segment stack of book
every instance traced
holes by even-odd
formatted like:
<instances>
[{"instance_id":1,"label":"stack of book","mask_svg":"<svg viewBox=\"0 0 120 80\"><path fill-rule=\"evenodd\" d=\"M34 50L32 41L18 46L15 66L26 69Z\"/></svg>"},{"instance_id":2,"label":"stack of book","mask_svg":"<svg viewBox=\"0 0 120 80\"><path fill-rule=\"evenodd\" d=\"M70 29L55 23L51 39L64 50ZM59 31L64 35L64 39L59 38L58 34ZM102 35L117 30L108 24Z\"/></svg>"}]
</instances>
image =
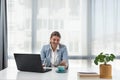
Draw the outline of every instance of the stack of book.
<instances>
[{"instance_id":1,"label":"stack of book","mask_svg":"<svg viewBox=\"0 0 120 80\"><path fill-rule=\"evenodd\" d=\"M81 77L92 77L99 78L99 74L95 72L78 72L78 75Z\"/></svg>"}]
</instances>

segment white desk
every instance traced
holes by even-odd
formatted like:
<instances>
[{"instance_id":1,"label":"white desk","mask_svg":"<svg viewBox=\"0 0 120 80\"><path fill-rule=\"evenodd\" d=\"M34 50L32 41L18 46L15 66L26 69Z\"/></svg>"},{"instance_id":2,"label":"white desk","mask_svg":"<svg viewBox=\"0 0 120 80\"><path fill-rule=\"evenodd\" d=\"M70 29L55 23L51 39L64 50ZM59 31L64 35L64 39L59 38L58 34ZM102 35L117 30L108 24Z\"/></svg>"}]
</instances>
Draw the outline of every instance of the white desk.
<instances>
[{"instance_id":1,"label":"white desk","mask_svg":"<svg viewBox=\"0 0 120 80\"><path fill-rule=\"evenodd\" d=\"M75 70L74 72L70 70L66 73L56 73L55 70L57 69L53 68L52 71L44 73L39 73L31 72L27 72L19 71L15 68L9 68L5 69L1 71L0 72L0 80L12 80L10 79L15 80L73 80L77 79L77 74Z\"/></svg>"},{"instance_id":2,"label":"white desk","mask_svg":"<svg viewBox=\"0 0 120 80\"><path fill-rule=\"evenodd\" d=\"M79 71L90 71L92 70L93 72L92 68L91 70L87 69L89 70L86 69L88 68L84 69L86 68L83 69L76 67L71 68L73 67L69 68L68 72L66 73L57 73L55 72L55 68L51 71L50 72L42 73L29 72L25 72L19 71L15 68L8 68L1 71L0 72L0 80L12 80L10 79L15 80L103 80L101 79L96 78L98 79L95 78L79 78L81 77L77 76L77 72ZM120 79L119 72L117 73L114 72L115 74L112 79L108 79L111 80L119 80ZM106 80L105 78L104 80Z\"/></svg>"},{"instance_id":3,"label":"white desk","mask_svg":"<svg viewBox=\"0 0 120 80\"><path fill-rule=\"evenodd\" d=\"M86 78L79 78L81 77L77 76L77 72L84 71L92 71L99 72L98 70L100 69L97 67L91 68L83 66L85 65L80 65L83 67L77 66L78 67L74 66L70 66L68 72L66 73L57 73L55 72L55 68L51 71L50 72L42 73L28 72L24 72L20 71L19 72L15 66L13 67L9 67L1 71L0 72L0 80L119 80L120 78L120 74L119 76L120 70L119 68L119 70L115 68L113 70L113 78L111 79L103 79L89 78L90 79Z\"/></svg>"}]
</instances>

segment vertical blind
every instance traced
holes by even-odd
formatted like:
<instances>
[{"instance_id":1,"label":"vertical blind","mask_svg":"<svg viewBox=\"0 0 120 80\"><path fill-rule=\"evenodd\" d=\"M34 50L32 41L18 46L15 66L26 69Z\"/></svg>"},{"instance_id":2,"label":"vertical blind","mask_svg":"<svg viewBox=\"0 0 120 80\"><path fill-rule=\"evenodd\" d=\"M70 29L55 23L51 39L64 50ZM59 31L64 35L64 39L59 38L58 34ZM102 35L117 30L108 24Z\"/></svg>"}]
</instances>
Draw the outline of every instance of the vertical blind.
<instances>
[{"instance_id":1,"label":"vertical blind","mask_svg":"<svg viewBox=\"0 0 120 80\"><path fill-rule=\"evenodd\" d=\"M92 46L91 44L92 48L92 53L97 54L101 52L112 53L116 53L114 54L119 55L120 51L120 35L119 37L120 31L120 0L91 0L92 2L92 20L91 18L92 22Z\"/></svg>"},{"instance_id":2,"label":"vertical blind","mask_svg":"<svg viewBox=\"0 0 120 80\"><path fill-rule=\"evenodd\" d=\"M69 55L82 55L81 40L81 17L81 0L7 0L8 2L7 6L8 8L8 39L9 57L11 56L12 58L14 52L15 53L32 53L30 52L36 53L34 52L40 53L40 51L43 45L49 43L49 40L51 32L56 30L60 32L62 37L61 38L61 43L66 45L68 49Z\"/></svg>"},{"instance_id":3,"label":"vertical blind","mask_svg":"<svg viewBox=\"0 0 120 80\"><path fill-rule=\"evenodd\" d=\"M118 0L7 0L8 14L8 46L9 56L13 56L13 53L33 52L34 53L35 52L40 53L40 49L41 49L43 45L49 43L49 39L50 35L51 32L56 30L60 32L62 36L61 40L61 44L62 43L66 45L68 49L69 55L83 56L87 56L96 55L101 52L105 52L119 54L120 45L120 36L119 38L120 30L119 28L120 24L120 1Z\"/></svg>"}]
</instances>

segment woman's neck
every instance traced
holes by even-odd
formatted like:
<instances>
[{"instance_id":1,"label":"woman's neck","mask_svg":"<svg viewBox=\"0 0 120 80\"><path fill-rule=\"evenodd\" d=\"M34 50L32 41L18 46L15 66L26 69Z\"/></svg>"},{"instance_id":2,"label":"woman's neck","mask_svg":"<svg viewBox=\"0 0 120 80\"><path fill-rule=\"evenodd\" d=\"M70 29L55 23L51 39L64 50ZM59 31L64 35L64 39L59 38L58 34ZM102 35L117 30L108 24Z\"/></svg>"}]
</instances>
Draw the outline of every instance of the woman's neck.
<instances>
[{"instance_id":1,"label":"woman's neck","mask_svg":"<svg viewBox=\"0 0 120 80\"><path fill-rule=\"evenodd\" d=\"M57 46L52 46L53 53L55 50L56 50Z\"/></svg>"}]
</instances>

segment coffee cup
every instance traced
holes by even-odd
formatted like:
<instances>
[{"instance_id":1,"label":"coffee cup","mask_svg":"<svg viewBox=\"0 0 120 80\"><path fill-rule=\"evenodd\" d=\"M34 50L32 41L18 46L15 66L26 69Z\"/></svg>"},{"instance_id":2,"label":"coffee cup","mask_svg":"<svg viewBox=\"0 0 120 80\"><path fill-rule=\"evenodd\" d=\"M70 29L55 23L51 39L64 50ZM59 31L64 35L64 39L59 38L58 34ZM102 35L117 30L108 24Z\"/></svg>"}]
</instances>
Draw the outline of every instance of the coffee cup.
<instances>
[{"instance_id":1,"label":"coffee cup","mask_svg":"<svg viewBox=\"0 0 120 80\"><path fill-rule=\"evenodd\" d=\"M57 67L58 71L65 71L65 67L63 66L59 66Z\"/></svg>"}]
</instances>

